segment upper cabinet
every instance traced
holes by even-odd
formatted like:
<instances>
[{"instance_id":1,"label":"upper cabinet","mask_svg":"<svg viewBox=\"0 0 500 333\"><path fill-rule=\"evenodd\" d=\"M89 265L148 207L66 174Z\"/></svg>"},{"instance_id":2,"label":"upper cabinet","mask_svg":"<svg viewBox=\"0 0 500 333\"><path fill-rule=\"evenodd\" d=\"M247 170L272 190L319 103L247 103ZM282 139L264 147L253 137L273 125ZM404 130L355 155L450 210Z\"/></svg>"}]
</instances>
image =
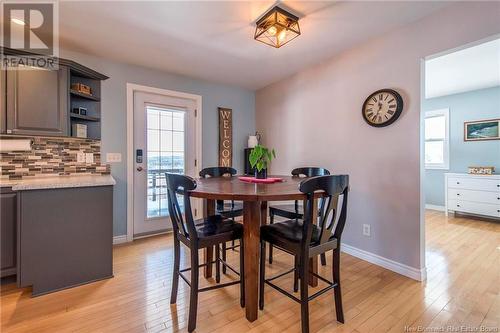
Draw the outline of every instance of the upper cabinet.
<instances>
[{"instance_id":1,"label":"upper cabinet","mask_svg":"<svg viewBox=\"0 0 500 333\"><path fill-rule=\"evenodd\" d=\"M6 134L12 134L35 135L68 136L68 68L61 66L58 71L31 68L27 69L22 67L15 70L6 70Z\"/></svg>"},{"instance_id":2,"label":"upper cabinet","mask_svg":"<svg viewBox=\"0 0 500 333\"><path fill-rule=\"evenodd\" d=\"M0 74L0 92L2 96L0 107L0 134L12 134L36 136L62 136L101 139L101 81L107 79L108 77L73 61L59 58L59 70L38 69L31 67L19 67L15 69L3 70ZM15 55L17 51L5 48L1 48L2 52L9 55Z\"/></svg>"}]
</instances>

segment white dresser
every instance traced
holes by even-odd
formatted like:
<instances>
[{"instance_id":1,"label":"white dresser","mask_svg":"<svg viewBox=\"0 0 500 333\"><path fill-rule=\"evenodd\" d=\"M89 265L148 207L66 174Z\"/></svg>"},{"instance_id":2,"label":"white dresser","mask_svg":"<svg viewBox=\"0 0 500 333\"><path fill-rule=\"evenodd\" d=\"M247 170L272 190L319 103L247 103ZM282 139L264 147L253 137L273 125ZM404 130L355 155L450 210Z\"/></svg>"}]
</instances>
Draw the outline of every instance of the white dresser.
<instances>
[{"instance_id":1,"label":"white dresser","mask_svg":"<svg viewBox=\"0 0 500 333\"><path fill-rule=\"evenodd\" d=\"M466 213L485 216L489 217L500 218L500 175L474 175L458 173L445 173L445 190L446 216L449 211Z\"/></svg>"}]
</instances>

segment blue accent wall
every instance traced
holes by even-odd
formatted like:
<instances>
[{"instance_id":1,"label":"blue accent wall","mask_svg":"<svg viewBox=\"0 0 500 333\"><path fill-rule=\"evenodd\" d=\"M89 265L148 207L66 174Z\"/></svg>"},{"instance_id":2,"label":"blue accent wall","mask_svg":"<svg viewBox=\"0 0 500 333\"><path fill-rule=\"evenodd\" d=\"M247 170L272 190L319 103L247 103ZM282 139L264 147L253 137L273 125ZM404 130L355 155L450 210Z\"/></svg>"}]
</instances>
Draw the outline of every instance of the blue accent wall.
<instances>
[{"instance_id":1,"label":"blue accent wall","mask_svg":"<svg viewBox=\"0 0 500 333\"><path fill-rule=\"evenodd\" d=\"M464 122L478 120L500 118L500 87L496 87L469 92L423 100L422 108L423 112L446 108L449 108L450 117L449 121L450 127L450 170L426 170L425 175L425 184L426 204L443 206L445 204L444 185L444 173L449 172L466 173L468 166L474 165L479 166L495 166L496 173L500 173L500 140L469 142L464 142Z\"/></svg>"},{"instance_id":2,"label":"blue accent wall","mask_svg":"<svg viewBox=\"0 0 500 333\"><path fill-rule=\"evenodd\" d=\"M126 113L127 107L126 84L131 83L153 87L195 94L202 96L202 167L218 166L218 107L225 107L233 109L233 165L239 172L243 172L244 164L244 156L243 151L247 144L248 135L255 133L255 92L250 90L228 85L183 76L143 67L122 63L67 50L61 50L61 56L76 61L105 74L111 78L102 83L101 99L102 103L102 154L103 160L108 152L122 153L122 163L111 163L111 172L117 183L114 189L114 228L113 232L114 236L126 235L127 231L127 134Z\"/></svg>"}]
</instances>

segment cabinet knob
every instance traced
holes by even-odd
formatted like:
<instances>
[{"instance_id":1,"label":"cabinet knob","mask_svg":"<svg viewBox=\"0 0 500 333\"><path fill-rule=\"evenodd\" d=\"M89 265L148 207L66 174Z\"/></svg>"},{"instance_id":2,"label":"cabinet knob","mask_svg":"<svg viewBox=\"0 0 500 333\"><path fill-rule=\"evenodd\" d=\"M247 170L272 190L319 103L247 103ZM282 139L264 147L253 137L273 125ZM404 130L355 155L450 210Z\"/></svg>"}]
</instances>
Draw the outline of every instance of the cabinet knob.
<instances>
[{"instance_id":1,"label":"cabinet knob","mask_svg":"<svg viewBox=\"0 0 500 333\"><path fill-rule=\"evenodd\" d=\"M458 205L457 203L457 207L460 207L459 203Z\"/></svg>"},{"instance_id":2,"label":"cabinet knob","mask_svg":"<svg viewBox=\"0 0 500 333\"><path fill-rule=\"evenodd\" d=\"M458 194L457 192L457 196L460 196L459 192Z\"/></svg>"},{"instance_id":3,"label":"cabinet knob","mask_svg":"<svg viewBox=\"0 0 500 333\"><path fill-rule=\"evenodd\" d=\"M456 184L460 184L461 183L457 181Z\"/></svg>"}]
</instances>

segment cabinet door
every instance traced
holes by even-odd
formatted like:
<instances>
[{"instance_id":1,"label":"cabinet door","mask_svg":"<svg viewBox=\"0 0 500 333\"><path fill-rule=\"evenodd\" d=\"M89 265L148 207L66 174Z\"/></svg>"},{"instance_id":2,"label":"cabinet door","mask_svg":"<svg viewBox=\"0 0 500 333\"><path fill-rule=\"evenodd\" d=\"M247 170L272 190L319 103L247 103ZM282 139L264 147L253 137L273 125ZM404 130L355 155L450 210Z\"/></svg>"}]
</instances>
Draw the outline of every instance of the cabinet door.
<instances>
[{"instance_id":1,"label":"cabinet door","mask_svg":"<svg viewBox=\"0 0 500 333\"><path fill-rule=\"evenodd\" d=\"M8 70L6 74L7 111L6 134L12 134L67 136L68 134L68 68L61 66L58 71L31 68L27 69Z\"/></svg>"},{"instance_id":2,"label":"cabinet door","mask_svg":"<svg viewBox=\"0 0 500 333\"><path fill-rule=\"evenodd\" d=\"M1 218L1 237L0 241L1 255L1 262L0 273L1 277L12 275L16 274L17 244L17 198L16 193L5 189L1 189L0 196L0 204L1 208L0 212Z\"/></svg>"}]
</instances>

